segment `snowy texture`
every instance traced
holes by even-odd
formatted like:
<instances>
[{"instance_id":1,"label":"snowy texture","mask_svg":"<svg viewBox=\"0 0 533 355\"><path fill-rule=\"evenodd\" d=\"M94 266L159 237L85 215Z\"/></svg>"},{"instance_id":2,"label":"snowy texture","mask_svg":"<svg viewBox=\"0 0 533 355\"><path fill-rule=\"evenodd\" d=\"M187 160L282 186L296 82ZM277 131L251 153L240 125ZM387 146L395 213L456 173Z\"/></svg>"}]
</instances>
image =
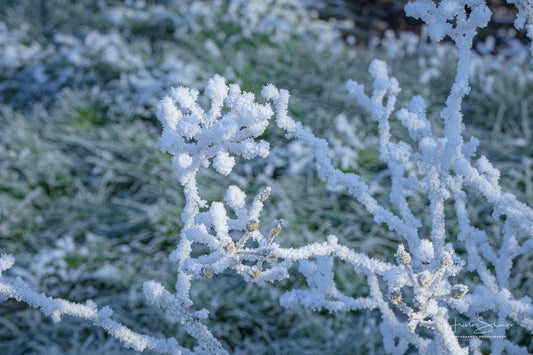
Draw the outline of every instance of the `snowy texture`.
<instances>
[{"instance_id":1,"label":"snowy texture","mask_svg":"<svg viewBox=\"0 0 533 355\"><path fill-rule=\"evenodd\" d=\"M408 246L398 245L397 265L391 265L355 252L339 245L336 237L330 236L327 243L313 244L294 249L286 249L272 243L274 230L268 240L257 248L243 250L251 230L257 233L257 222L248 222L251 226L235 246L228 238L228 230L221 218L227 219L228 223L242 228L250 214L236 210L237 220L228 219L222 206L213 201L210 211L216 206L217 213L211 213L211 222L225 254L215 249L211 254L192 259L186 255L191 243L183 238L175 257L190 275L177 285L180 291L189 286L190 276L209 277L230 267L243 274L246 280L257 281L280 279L289 275L289 266L299 260L299 270L307 279L309 289L288 291L279 302L290 309L300 305L316 310L345 311L365 308L378 309L383 313L382 331L386 351L403 354L411 343L422 353L465 353L449 324L449 310L453 309L473 319L491 309L500 321L511 320L531 331L530 319L533 315L533 308L529 299L514 300L508 292L509 302L501 303L489 302L492 297L499 298L502 292L507 292L509 274L513 259L529 251L526 241L521 248L516 241L516 234L533 236L533 211L510 195L503 193L498 185L499 172L482 156L472 165L477 143L463 144L462 99L470 90L469 84L472 41L477 29L487 25L491 14L483 1L443 1L437 5L431 1L414 1L405 6L409 15L420 18L429 24L428 33L436 41L448 35L456 43L458 50L457 76L441 114L444 124L444 137L435 136L426 115L426 104L420 96L414 96L409 107L396 111L396 116L409 133L414 143L393 141L389 121L395 110L396 97L400 91L398 82L388 74L386 64L378 59L372 62L368 71L374 79L372 95L367 95L363 86L350 80L346 85L348 94L369 111L372 119L377 122L380 135L380 159L388 165L392 179L390 200L400 214L395 214L380 205L371 195L366 184L355 174L336 169L329 158L327 142L316 137L288 115L289 93L270 84L264 87L261 95L274 104L277 126L287 132L287 136L310 146L314 152L319 175L333 188L342 187L363 205L378 223L384 223L405 240ZM503 226L503 242L498 253L487 253L493 248L482 231L471 225L465 206L467 202L467 189L477 189L494 207L494 217L506 216ZM355 299L343 294L334 286L332 256L352 265L355 271L367 275L371 296ZM412 212L407 198L414 193L425 194L429 202L431 226L430 239L421 238L422 222ZM461 231L457 236L447 236L445 206L447 200L454 200ZM477 272L481 278L480 285L453 284L449 278L457 275L464 269ZM228 173L233 164L225 153L214 168L221 173ZM491 340L493 352L506 348L519 349L502 338L495 338ZM467 260L463 260L453 249L462 243L468 252ZM431 328L433 336L429 338L417 332L418 327ZM253 267L242 263L244 254L258 261ZM387 303L378 285L382 281L388 286ZM410 300L402 299L403 288L412 288ZM273 265L267 270L260 269L266 257ZM227 96L227 88L220 86L217 95ZM212 87L209 83L205 93L212 99ZM486 267L487 263L495 265L495 275ZM396 345L386 339L401 339ZM248 103L250 110L254 109L253 101ZM190 223L194 225L193 216L188 216ZM483 306L480 298L488 301Z\"/></svg>"}]
</instances>

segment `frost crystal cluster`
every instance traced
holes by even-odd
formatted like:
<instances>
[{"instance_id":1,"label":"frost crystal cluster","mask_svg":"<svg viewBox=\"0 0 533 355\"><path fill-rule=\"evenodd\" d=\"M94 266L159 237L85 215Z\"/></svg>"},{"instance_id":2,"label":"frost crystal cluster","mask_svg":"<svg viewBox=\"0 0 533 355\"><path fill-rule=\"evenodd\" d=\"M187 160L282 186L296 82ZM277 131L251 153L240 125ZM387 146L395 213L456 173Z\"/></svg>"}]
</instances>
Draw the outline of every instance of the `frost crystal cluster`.
<instances>
[{"instance_id":1,"label":"frost crystal cluster","mask_svg":"<svg viewBox=\"0 0 533 355\"><path fill-rule=\"evenodd\" d=\"M158 339L136 333L111 319L112 311L107 307L99 308L93 303L77 304L35 293L23 282L0 278L0 295L29 303L57 321L63 314L74 315L91 321L136 350L150 349L165 353L196 353L223 354L227 352L202 322L208 315L208 309L195 310L190 291L193 280L207 279L228 271L234 271L246 281L263 285L290 277L291 266L296 265L307 281L307 288L287 291L279 301L286 308L305 307L313 310L344 311L376 309L383 315L380 327L386 352L402 355L412 346L420 353L447 354L481 353L481 339L473 338L462 345L450 324L451 312L473 320L485 314L495 315L498 324L512 324L533 332L533 305L530 297L516 298L509 288L509 277L516 258L533 252L533 210L502 190L498 182L500 172L483 156L475 156L479 141L474 138L465 143L463 136L462 100L470 91L469 82L472 42L477 30L487 25L492 13L483 0L416 0L405 5L406 13L427 23L429 36L437 42L448 35L458 48L457 75L440 115L444 123L444 137L435 134L427 117L427 108L423 97L414 96L407 108L395 108L400 88L396 79L389 75L385 62L373 60L368 71L374 80L371 95L361 85L351 80L346 83L347 94L364 108L378 125L380 159L387 164L391 179L390 200L393 210L386 209L372 195L367 184L356 174L340 171L331 160L327 141L317 137L288 114L289 92L268 84L260 94L268 103L257 103L254 94L245 92L236 84L227 85L223 77L215 76L205 86L204 97L210 101L209 110L204 109L198 91L184 87L175 88L160 101L156 114L163 127L160 145L162 151L170 153L186 198L179 244L170 257L176 263L178 276L174 291L167 290L160 282L150 280L144 284L144 293L149 302L163 309L174 320L182 324L199 345L192 350L181 347L175 339ZM221 175L229 175L239 159L265 158L269 154L270 144L261 138L273 116L286 137L308 145L313 151L319 176L332 187L342 189L365 207L376 223L384 223L404 241L397 246L396 263L389 263L348 248L334 235L325 236L323 241L292 248L282 247L283 219L262 223L259 216L272 190L267 186L251 199L237 186L229 186L222 201L205 201L200 194L198 180L199 169L211 166ZM493 219L502 223L501 239L495 243L485 231L471 223L467 209L470 194L482 195L493 208ZM350 265L354 272L366 277L370 293L364 297L352 297L337 288L334 277L334 259ZM505 327L497 327L489 340L492 353L526 354L528 349L508 341ZM414 214L409 198L415 195L428 197L430 233L424 233L422 219ZM531 37L532 6L529 1L508 1L518 6L517 26L526 26ZM459 226L457 234L450 234L446 227L446 204L453 205ZM411 140L403 141L392 138L390 122L396 118L409 133ZM13 257L4 254L0 259L0 272L9 269L14 263Z\"/></svg>"}]
</instances>

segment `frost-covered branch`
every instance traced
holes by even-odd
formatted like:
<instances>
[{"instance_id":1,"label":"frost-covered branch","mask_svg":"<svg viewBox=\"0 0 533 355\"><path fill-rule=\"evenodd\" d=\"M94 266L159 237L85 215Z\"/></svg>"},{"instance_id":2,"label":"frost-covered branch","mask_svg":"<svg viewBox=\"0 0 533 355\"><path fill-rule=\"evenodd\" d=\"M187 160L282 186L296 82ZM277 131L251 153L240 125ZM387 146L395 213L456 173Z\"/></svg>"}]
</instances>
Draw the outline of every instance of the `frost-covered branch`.
<instances>
[{"instance_id":1,"label":"frost-covered branch","mask_svg":"<svg viewBox=\"0 0 533 355\"><path fill-rule=\"evenodd\" d=\"M518 248L516 233L532 236L533 211L498 186L499 173L483 156L473 165L478 142L475 138L464 144L461 108L463 97L468 94L472 42L478 28L486 26L492 14L483 1L443 1L437 4L428 0L411 2L406 7L407 14L429 23L428 33L435 41L449 35L458 47L457 74L441 116L444 121L444 137L436 137L426 116L426 104L420 96L413 97L409 107L398 110L395 116L408 131L414 143L393 140L389 124L400 88L397 81L389 76L384 62L373 60L369 71L374 80L372 95L366 94L363 86L350 80L346 85L348 95L369 111L371 118L378 123L380 142L380 159L387 164L391 174L390 202L398 209L398 215L381 205L371 196L368 186L357 174L344 172L336 168L329 155L328 142L317 137L288 115L289 92L268 84L261 95L273 104L275 111L253 102L253 95L241 92L235 84L226 87L221 77L214 77L205 90L211 101L210 115L189 102L197 97L174 96L176 107L167 98L162 101L159 117L166 129L161 142L166 142L169 132L178 137L171 149L162 148L180 159L183 153L191 154L191 166L209 165L212 157L214 169L225 176L232 170L235 160L230 153L248 158L248 154L230 147L240 147L245 139L253 156L268 154L268 143L252 141L263 133L271 114L275 113L277 126L287 132L286 136L304 143L313 149L319 176L333 187L341 187L363 205L377 223L384 223L406 241L409 252L401 244L398 248L396 266L387 264L340 245L336 237L330 236L326 243L316 243L294 249L286 249L272 241L283 225L279 221L269 239L258 231L260 208L245 209L244 193L235 186L229 188L225 200L238 219L228 218L222 202L212 202L209 209L184 178L185 174L179 174L189 200L185 209L194 212L185 216L179 252L180 277L188 281L177 284L177 290L187 300L186 290L192 277L206 278L230 268L245 276L245 280L257 282L278 280L289 276L289 266L299 260L299 270L307 279L309 289L288 291L280 300L282 305L293 308L299 304L315 310L346 311L358 309L379 309L384 317L381 328L384 338L399 338L399 343L384 341L386 351L402 354L411 343L422 352L465 353L448 322L449 308L474 317L490 308L502 320L509 318L531 331L531 325L507 307L512 304L527 313L531 306L531 299L514 300L506 290L513 259L532 249L530 240ZM498 252L494 252L486 233L471 225L466 208L467 198L465 187L479 191L494 208L494 219L504 214L503 242ZM352 265L355 272L365 274L372 289L369 297L355 298L343 294L336 288L333 276L333 257ZM413 194L427 194L430 208L431 232L429 240L419 235L422 224L409 204L408 197ZM446 230L444 204L453 197L461 231L454 242L446 243L448 239L454 240ZM450 283L450 277L458 276L465 265L467 269L477 271L484 286L457 284ZM207 244L212 252L196 258L189 258L186 253L193 241ZM185 123L168 124L165 117L180 117L178 106L188 114ZM216 142L204 138L212 135L218 125L230 127ZM468 251L465 262L455 251L458 242L462 242ZM433 329L433 339L425 338L416 332L418 327ZM245 232L236 245L229 235L231 231ZM505 347L506 341L496 337L492 342L493 349ZM385 298L377 285L383 281L389 289ZM412 288L410 300L403 299L405 288ZM220 105L224 101L229 112L221 116ZM245 248L251 236L258 246ZM187 136L192 119L197 130ZM507 298L506 303L489 300L500 299L503 291ZM188 148L186 138L194 142L194 151ZM495 275L487 266L487 262L495 266ZM270 268L262 270L263 262L269 262ZM487 299L485 309L478 300ZM254 267L244 262L256 261ZM200 213L199 205L208 210ZM243 106L234 103L247 101ZM165 116L164 110L173 113ZM226 120L234 120L232 126Z\"/></svg>"},{"instance_id":2,"label":"frost-covered branch","mask_svg":"<svg viewBox=\"0 0 533 355\"><path fill-rule=\"evenodd\" d=\"M0 295L6 299L12 298L20 302L23 302L34 308L38 309L46 315L51 317L54 323L60 322L62 316L66 315L76 317L90 321L96 326L102 327L108 333L122 342L126 348L131 348L138 351L143 351L148 349L167 354L192 354L191 351L180 346L175 338L161 339L137 333L124 326L111 318L113 311L107 306L99 309L95 303L89 300L85 304L81 304L67 301L63 299L49 297L42 293L38 293L32 290L22 279L18 278L13 282L6 280L2 275L3 272L9 269L13 266L15 259L10 255L2 254L0 257Z\"/></svg>"}]
</instances>

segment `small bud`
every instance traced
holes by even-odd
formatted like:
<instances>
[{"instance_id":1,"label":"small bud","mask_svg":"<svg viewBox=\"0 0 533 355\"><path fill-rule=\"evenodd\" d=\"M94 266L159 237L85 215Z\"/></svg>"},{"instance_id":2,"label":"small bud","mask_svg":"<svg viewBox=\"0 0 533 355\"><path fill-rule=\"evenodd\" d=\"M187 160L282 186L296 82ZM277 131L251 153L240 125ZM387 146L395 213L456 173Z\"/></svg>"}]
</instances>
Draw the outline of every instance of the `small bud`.
<instances>
[{"instance_id":1,"label":"small bud","mask_svg":"<svg viewBox=\"0 0 533 355\"><path fill-rule=\"evenodd\" d=\"M432 280L431 274L427 271L424 271L418 275L417 278L418 283L422 286L425 287L429 286Z\"/></svg>"},{"instance_id":2,"label":"small bud","mask_svg":"<svg viewBox=\"0 0 533 355\"><path fill-rule=\"evenodd\" d=\"M402 300L402 298L401 291L398 289L393 289L389 291L389 300L394 304L400 304Z\"/></svg>"},{"instance_id":3,"label":"small bud","mask_svg":"<svg viewBox=\"0 0 533 355\"><path fill-rule=\"evenodd\" d=\"M411 321L409 322L407 327L409 331L414 333L417 327L417 322L415 321Z\"/></svg>"},{"instance_id":4,"label":"small bud","mask_svg":"<svg viewBox=\"0 0 533 355\"><path fill-rule=\"evenodd\" d=\"M452 287L450 294L452 298L459 299L463 298L464 296L468 291L468 286L463 284L457 284Z\"/></svg>"},{"instance_id":5,"label":"small bud","mask_svg":"<svg viewBox=\"0 0 533 355\"><path fill-rule=\"evenodd\" d=\"M258 228L258 222L254 220L252 220L247 224L246 229L247 232L251 233L257 230Z\"/></svg>"},{"instance_id":6,"label":"small bud","mask_svg":"<svg viewBox=\"0 0 533 355\"><path fill-rule=\"evenodd\" d=\"M444 267L450 266L449 265L453 262L451 254L447 253L445 253L442 257L440 261L440 265Z\"/></svg>"},{"instance_id":7,"label":"small bud","mask_svg":"<svg viewBox=\"0 0 533 355\"><path fill-rule=\"evenodd\" d=\"M276 235L279 234L282 228L282 222L280 221L277 223L276 224L272 230L272 235Z\"/></svg>"},{"instance_id":8,"label":"small bud","mask_svg":"<svg viewBox=\"0 0 533 355\"><path fill-rule=\"evenodd\" d=\"M277 255L276 253L272 253L268 255L267 260L268 262L272 262L277 259Z\"/></svg>"},{"instance_id":9,"label":"small bud","mask_svg":"<svg viewBox=\"0 0 533 355\"><path fill-rule=\"evenodd\" d=\"M224 246L224 250L227 252L231 251L235 249L235 245L233 241L231 241L225 245Z\"/></svg>"},{"instance_id":10,"label":"small bud","mask_svg":"<svg viewBox=\"0 0 533 355\"><path fill-rule=\"evenodd\" d=\"M256 279L259 275L259 271L258 271L254 269L250 271L250 276L254 279Z\"/></svg>"},{"instance_id":11,"label":"small bud","mask_svg":"<svg viewBox=\"0 0 533 355\"><path fill-rule=\"evenodd\" d=\"M211 278L214 274L214 273L213 269L209 266L203 266L200 270L200 272L199 273L202 278Z\"/></svg>"},{"instance_id":12,"label":"small bud","mask_svg":"<svg viewBox=\"0 0 533 355\"><path fill-rule=\"evenodd\" d=\"M403 244L401 244L398 246L398 250L396 255L398 263L403 265L406 266L410 263L411 259L411 257L409 253L405 251Z\"/></svg>"},{"instance_id":13,"label":"small bud","mask_svg":"<svg viewBox=\"0 0 533 355\"><path fill-rule=\"evenodd\" d=\"M274 239L280 232L283 226L284 221L280 219L280 220L277 221L272 230L269 238L266 244L264 245L267 247L271 245Z\"/></svg>"},{"instance_id":14,"label":"small bud","mask_svg":"<svg viewBox=\"0 0 533 355\"><path fill-rule=\"evenodd\" d=\"M271 189L268 185L260 195L259 197L259 201L262 203L269 197Z\"/></svg>"}]
</instances>

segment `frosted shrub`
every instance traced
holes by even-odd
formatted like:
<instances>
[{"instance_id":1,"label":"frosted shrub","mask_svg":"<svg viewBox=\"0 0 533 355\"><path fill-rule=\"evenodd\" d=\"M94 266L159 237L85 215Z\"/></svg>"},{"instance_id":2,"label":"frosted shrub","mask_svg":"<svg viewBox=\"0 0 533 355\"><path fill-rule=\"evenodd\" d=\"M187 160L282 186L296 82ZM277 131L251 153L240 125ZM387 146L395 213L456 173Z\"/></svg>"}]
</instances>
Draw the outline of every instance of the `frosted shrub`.
<instances>
[{"instance_id":1,"label":"frosted shrub","mask_svg":"<svg viewBox=\"0 0 533 355\"><path fill-rule=\"evenodd\" d=\"M108 307L99 308L91 301L81 305L33 292L21 279L13 281L0 276L0 295L30 304L58 322L64 314L87 319L102 327L129 347L139 350L151 349L163 353L199 353L222 354L227 352L202 322L210 314L207 309L196 310L190 292L192 281L212 278L228 270L241 275L245 281L263 285L291 277L292 265L306 278L308 288L288 290L280 299L281 306L289 308L304 307L317 311L344 312L364 309L379 310L383 319L380 325L385 351L401 355L414 346L419 353L455 354L481 353L481 339L472 336L467 347L462 346L450 320L450 314L460 314L472 323L487 315L495 317L494 330L489 338L492 353L526 354L528 350L506 339L506 327L517 326L533 332L533 304L528 296L520 298L513 295L509 282L514 260L533 251L533 211L499 186L500 172L483 156L475 157L479 140L464 141L461 107L464 96L468 94L472 43L477 28L486 26L491 14L484 1L445 0L437 4L429 0L417 0L406 5L407 14L427 22L429 35L436 41L448 36L456 43L458 56L456 78L441 114L444 124L444 137L435 136L428 118L426 103L421 96L412 97L408 108L395 109L400 88L396 79L390 76L384 62L375 59L368 70L374 81L370 96L362 85L350 80L346 85L347 94L364 108L378 125L380 158L388 167L391 177L390 202L394 210L385 209L372 195L366 183L357 174L340 171L331 161L328 142L317 137L288 114L289 92L268 84L260 92L266 103L257 102L254 94L245 92L236 84L227 85L223 77L216 75L206 84L204 96L210 103L209 110L202 107L199 91L184 87L175 88L160 101L156 114L162 124L161 151L172 154L172 162L184 191L186 203L181 216L183 223L178 246L169 258L176 264L178 274L174 292L155 280L144 283L144 294L149 302L165 311L169 318L182 324L199 345L192 350L181 347L175 338L159 339L136 333L112 319L112 310ZM298 141L312 148L319 176L333 188L342 189L364 206L376 223L384 223L404 241L397 246L395 263L389 263L348 248L334 235L325 236L323 241L292 248L283 247L283 220L261 222L261 212L271 192L267 186L250 199L238 186L230 185L222 201L205 201L198 188L198 176L202 168L212 167L223 176L229 175L239 160L268 156L271 146L262 137L273 115L277 127L284 131L286 138ZM482 195L493 208L492 219L501 222L501 239L493 240L486 231L471 223L467 208L470 194ZM355 297L338 290L334 277L334 259L350 265L354 272L365 276L370 290L368 296ZM422 216L415 216L410 202L412 196L426 196L429 206L430 234L423 233ZM446 229L446 202L452 202L460 230L455 234ZM395 117L408 132L410 141L395 140L392 136L389 121ZM528 2L519 2L519 26L531 19L531 7ZM13 267L14 257L3 254L0 260L0 272Z\"/></svg>"}]
</instances>

